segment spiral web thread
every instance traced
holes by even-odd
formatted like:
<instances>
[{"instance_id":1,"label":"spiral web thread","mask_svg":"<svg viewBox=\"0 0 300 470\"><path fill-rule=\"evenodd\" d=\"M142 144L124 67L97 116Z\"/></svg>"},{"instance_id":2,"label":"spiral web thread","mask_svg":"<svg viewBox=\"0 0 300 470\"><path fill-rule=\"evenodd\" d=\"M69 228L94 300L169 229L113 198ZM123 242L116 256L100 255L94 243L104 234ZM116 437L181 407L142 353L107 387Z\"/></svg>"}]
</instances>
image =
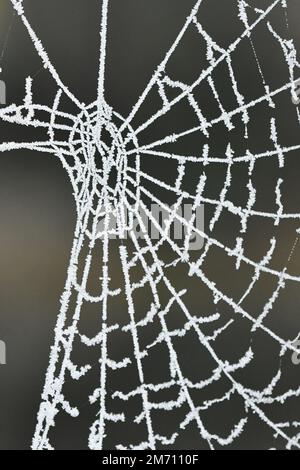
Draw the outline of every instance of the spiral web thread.
<instances>
[{"instance_id":1,"label":"spiral web thread","mask_svg":"<svg viewBox=\"0 0 300 470\"><path fill-rule=\"evenodd\" d=\"M64 84L29 22L22 1L10 0L24 25L41 60L57 85L57 94L52 107L34 103L31 77L27 77L25 99L22 105L11 105L0 110L1 120L19 125L45 129L48 135L46 141L2 143L0 147L1 152L23 149L53 154L60 159L71 181L77 209L77 221L69 268L59 314L32 449L52 449L50 433L55 431L58 413L66 413L77 419L81 412L65 395L64 385L67 377L78 381L89 374L94 365L78 366L72 360L73 343L78 338L86 347L99 347L99 384L89 398L90 404L97 407L96 418L90 428L88 441L90 449L98 450L104 448L108 425L127 422L126 405L132 398L139 397L142 408L133 421L142 428L146 437L140 442L116 442L117 449L152 449L175 446L180 435L192 425L196 427L201 444L211 449L232 445L247 429L251 416L256 416L261 424L269 429L277 445L283 445L288 449L299 448L299 421L285 419L284 405L300 396L300 387L279 392L283 374L282 367L284 357L299 353L295 344L300 335L285 340L268 322L277 300L288 284L299 284L300 277L289 273L288 264L279 270L271 266L277 243L275 236L270 241L270 247L261 260L253 260L246 255L243 241L251 219L270 219L276 228L285 222L298 224L300 213L286 213L282 199L283 178L278 179L274 196L277 210L273 212L256 211L257 193L253 180L257 161L278 159L279 170L284 169L286 160L292 152L300 150L300 145L284 146L280 144L275 117L270 118L270 148L252 154L250 147L244 155L236 155L230 140L236 118L244 124L246 142L252 113L262 104L275 114L277 96L296 94L296 77L299 66L293 41L280 36L268 19L273 11L280 8L287 21L287 1L275 0L264 9L253 7L243 0L237 0L235 13L243 26L243 33L225 49L215 42L201 24L201 0L197 1L178 36L126 120L110 108L105 100L105 83L106 43L109 14L109 0L104 0L102 6L100 59L97 101L90 105L82 104ZM256 357L251 345L235 364L221 357L214 345L239 319L250 328L253 336L257 331L277 345L280 360L277 372L263 389L255 390L243 385L241 370L247 370ZM205 272L204 265L212 249L218 249L235 261L235 270L245 266L251 270L251 281L241 298L236 300L225 293ZM208 65L191 85L168 75L169 61L190 30L197 33L205 45ZM288 70L289 80L274 91L267 85L252 36L263 24L271 40L280 45L283 60ZM197 126L183 130L146 145L139 144L139 135L183 102L187 103L198 120ZM249 103L241 93L236 75L235 53L244 41L249 41L261 76L263 94ZM191 312L188 306L189 283L183 291L177 289L168 275L168 268L188 267L188 280L195 279L207 288L211 296L215 310L208 315ZM192 381L183 370L176 347L179 341L184 342L192 331L196 335L200 350L198 366L201 376L201 351L205 351L214 364L210 375ZM241 401L240 415L227 436L216 434L206 422L206 412L236 399ZM243 305L264 275L275 278L276 286L261 312L253 314ZM236 165L246 165L248 169L248 201L244 207L236 206L228 197L232 182L232 172ZM240 219L240 230L235 246L227 246L214 237L215 229L225 211ZM168 369L165 380L148 381L143 362L158 347L164 348L168 356ZM97 336L90 338L80 333L83 303L99 304L101 328ZM177 164L177 175L172 185L142 170L143 158L151 158L154 166L162 159ZM177 143L187 136L199 133L205 141L200 156L182 155L166 151L164 145ZM130 367L136 367L139 385L129 391L108 389L108 376ZM117 361L111 358L108 340L119 330L131 336L134 354ZM111 235L121 239L125 232L130 235L131 250L124 242L119 244L119 259L123 282L119 289L112 288ZM205 193L207 182L206 170L214 165L225 165L226 178L218 199L211 199ZM228 111L222 103L222 92L215 83L214 75L219 66L226 64L227 76L236 100L236 107ZM88 291L88 280L95 248L102 246L100 293L96 297ZM195 93L202 84L206 84L219 109L219 115L212 120L207 119ZM161 108L134 130L132 122L152 91L159 96ZM152 415L160 413L170 414L179 411L183 413L177 427L168 436L159 432ZM221 157L212 155L210 149L210 132L221 123L228 135L228 146ZM124 296L127 303L126 324L113 323L109 313L110 300ZM197 164L202 170L195 193L191 194L182 188L188 163ZM206 231L196 227L194 212L202 204L213 209ZM163 226L157 225L146 203L146 199L168 211L168 222ZM151 303L142 316L135 303L135 294L147 288L151 293ZM181 246L170 238L170 227L176 219L185 226L185 237ZM190 238L196 234L204 239L205 246L199 257L192 258L189 248ZM143 211L161 233L158 241L150 238L141 216ZM154 321L159 323L159 332L151 343L144 345L142 340L144 332ZM185 201L193 202L193 216L188 222L175 210ZM77 116L64 112L60 107L62 96L69 98L78 109ZM171 210L160 198L161 190L174 195L175 205ZM161 245L168 245L173 255L172 262L166 263L161 256ZM124 405L124 412L113 412L108 405L108 397ZM182 318L181 328L172 328L167 323L172 313ZM282 408L282 420L270 417L271 406ZM61 142L55 138L58 131L68 131L69 139ZM137 282L133 281L132 272L138 266L144 274ZM229 322L227 315L220 314L219 304L225 304L232 314ZM137 219L143 234L143 242L137 237L133 227ZM227 384L221 394L214 393L213 384ZM97 151L102 157L102 166L100 170L94 165ZM100 137L105 131L110 135L111 145L107 145ZM195 394L206 392L202 404L196 403ZM110 229L110 217L116 216L117 229ZM174 397L165 401L159 399L166 391ZM84 266L81 274L78 262L84 252ZM111 185L111 171L117 171L116 183ZM297 248L298 238L296 227L296 239L289 261ZM71 309L71 297L76 294L76 305ZM161 300L162 286L169 298ZM170 99L169 89L176 96ZM124 215L126 210L129 214L128 221Z\"/></svg>"}]
</instances>

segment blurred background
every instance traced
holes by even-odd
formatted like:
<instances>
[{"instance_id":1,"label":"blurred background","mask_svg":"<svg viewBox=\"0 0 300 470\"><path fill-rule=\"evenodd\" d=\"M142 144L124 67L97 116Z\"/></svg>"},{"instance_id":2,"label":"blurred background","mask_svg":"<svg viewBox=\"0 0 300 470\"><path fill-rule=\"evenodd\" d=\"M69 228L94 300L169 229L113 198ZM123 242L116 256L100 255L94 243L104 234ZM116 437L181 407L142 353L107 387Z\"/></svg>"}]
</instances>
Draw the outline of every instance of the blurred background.
<instances>
[{"instance_id":1,"label":"blurred background","mask_svg":"<svg viewBox=\"0 0 300 470\"><path fill-rule=\"evenodd\" d=\"M29 449L31 444L61 296L66 276L76 219L76 215L70 182L58 159L50 155L23 151L1 153L0 160L0 337L7 344L7 366L0 366L0 449ZM106 101L123 116L127 116L183 25L194 4L194 0L115 0L110 2L107 52ZM96 100L101 0L24 0L25 12L63 81L81 101L88 104ZM235 320L234 325L214 345L222 358L235 362L252 346L255 356L252 365L238 373L238 377L247 387L258 388L266 387L281 365L284 371L278 394L300 385L300 366L293 365L290 353L279 359L279 346L264 333L251 333L251 324L241 319L222 300L216 305L209 289L196 278L190 278L186 267L179 266L168 273L178 289L189 286L190 294L186 304L194 315L210 315L217 312ZM275 116L280 146L300 145L300 135L296 110L288 91L274 98L276 109L272 109L264 102L250 110L249 139L244 139L244 126L239 115L233 119L235 129L229 132L223 122L213 127L208 141L201 132L166 147L165 151L201 156L203 145L209 143L211 156L224 157L229 142L236 155L244 155L247 149L254 154L274 148L270 135L270 118ZM34 102L52 105L57 89L49 73L44 69L23 25L8 0L0 0L0 56L1 78L7 84L7 104L21 104L24 98L26 76L33 77ZM258 264L269 249L272 236L278 241L271 265L273 269L299 276L299 246L288 264L299 223L288 219L274 227L274 221L252 216L244 236L245 255ZM275 191L278 178L283 178L282 190L284 213L299 213L299 150L287 154L284 168L280 168L276 157L258 160L253 173L253 182L257 191L256 211L277 212ZM243 33L244 26L239 17L236 0L204 0L197 19L215 41L224 49ZM221 291L237 302L250 285L254 269L243 265L236 271L235 259L228 257L222 249L211 248L202 269ZM83 410L81 421L59 417L60 429L52 439L58 449L87 449L87 431L97 410L86 405L88 394L99 377L96 370L73 395ZM167 72L172 79L192 83L208 65L205 43L193 28L187 34L168 65ZM273 91L289 81L288 69L280 46L262 21L252 36L266 82ZM285 340L296 338L300 330L300 296L298 283L287 282L265 324ZM234 53L233 62L240 91L247 102L266 94L249 39L245 38ZM185 102L142 134L139 141L145 145L173 132L179 132L197 124L195 115ZM209 377L214 366L193 337L180 340L178 349L183 369L191 380L200 381ZM202 172L207 174L206 197L219 200L226 176L227 165L191 165L187 166L184 188L194 194ZM253 449L284 448L283 440L274 438L267 426L251 413L244 434L233 443L231 449ZM203 415L210 432L226 436L243 415L243 404L237 397ZM297 51L300 47L300 8L298 0L288 0L289 31L283 9L278 5L267 19L282 37L293 38ZM269 275L262 275L254 290L243 304L243 308L257 318L277 287L278 279ZM244 208L248 199L248 164L234 165L228 199ZM233 249L240 230L240 218L224 211L211 236ZM224 107L228 110L237 108L225 63L212 74ZM161 158L155 162L146 156L142 164L144 171L171 184L177 171L175 163ZM118 442L140 442L139 426L108 425L107 448L113 448ZM46 137L42 132L15 125L0 123L1 141L26 141ZM278 422L299 421L299 400L291 399L286 404L267 408L268 416ZM168 359L158 350L145 366L147 379L154 383L160 377L168 378ZM220 111L206 83L194 92L208 120L218 117ZM181 449L205 449L208 445L200 439L196 425L190 425L180 436L174 447ZM185 414L157 412L153 420L158 432L173 433ZM133 122L135 129L159 107L159 96L150 95ZM223 395L227 385L221 381L210 390L203 390L194 397L196 404ZM109 390L116 390L125 383L132 388L135 381L134 372L122 371L108 383ZM114 357L122 357L130 348L127 340L118 337L109 344ZM111 271L116 286L123 281L118 258L118 247L115 241ZM145 315L150 304L150 292L146 291L136 299L136 309ZM100 331L96 312L87 311L86 331ZM126 312L126 305L111 306L112 317L120 323ZM215 208L208 205L205 209L206 231L210 236L209 225ZM136 414L140 404L128 402L125 409L131 417ZM252 6L264 9L272 2L264 0L249 0ZM175 307L171 324L183 326ZM172 204L170 195L157 192L158 197ZM161 256L171 256L165 246ZM65 109L72 112L70 103L64 103ZM195 260L202 253L192 253ZM98 350L91 353L97 359Z\"/></svg>"}]
</instances>

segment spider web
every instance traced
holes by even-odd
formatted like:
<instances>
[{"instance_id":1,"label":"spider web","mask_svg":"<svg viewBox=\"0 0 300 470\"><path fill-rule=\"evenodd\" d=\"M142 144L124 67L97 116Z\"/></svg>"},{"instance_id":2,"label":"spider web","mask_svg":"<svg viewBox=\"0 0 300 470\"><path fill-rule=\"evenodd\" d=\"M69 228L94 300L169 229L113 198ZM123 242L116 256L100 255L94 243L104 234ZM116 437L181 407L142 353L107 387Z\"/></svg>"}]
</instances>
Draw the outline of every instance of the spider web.
<instances>
[{"instance_id":1,"label":"spider web","mask_svg":"<svg viewBox=\"0 0 300 470\"><path fill-rule=\"evenodd\" d=\"M182 29L127 118L114 111L105 100L105 73L109 11L109 0L103 0L97 101L88 105L81 103L63 82L28 20L22 1L10 0L23 23L40 58L56 84L57 93L52 107L34 103L31 77L27 77L24 104L10 105L0 111L1 120L46 131L48 136L42 141L1 143L0 152L23 149L52 154L59 158L70 179L76 204L77 220L67 279L62 297L32 448L36 450L50 449L62 415L66 414L78 420L88 405L95 415L89 430L88 444L90 449L150 449L179 447L181 435L190 430L197 435L197 447L213 449L233 445L253 427L263 427L273 447L299 448L299 423L289 407L300 395L300 386L288 387L285 372L292 354L297 354L298 331L288 339L276 306L289 285L298 287L300 277L289 269L298 244L299 214L285 209L284 194L287 161L300 149L300 143L282 144L279 135L281 98L288 100L298 127L300 120L299 111L291 102L291 95L296 94L296 77L299 66L295 46L289 35L286 0L276 0L258 8L251 2L236 0L233 13L243 29L235 40L225 47L215 40L201 21L201 7L209 1L197 1ZM207 63L194 81L186 82L172 73L172 60L190 32L196 36ZM270 88L255 42L255 33L260 27L274 46L286 71L286 80L275 88ZM241 91L238 69L238 51L246 43L251 49L255 73L259 74L260 94L249 99ZM256 187L256 173L261 170L273 172L276 166L276 175L268 210L258 208L260 189ZM89 404L74 406L71 390L91 375L98 384L89 394ZM144 135L152 126L167 129L166 120L173 112L178 129L144 144ZM93 337L84 333L85 306L92 306L98 314L98 332ZM252 124L261 115L266 123L268 147L257 148ZM245 198L243 206L233 202L231 191L236 182L236 168L242 168L246 176L241 183ZM286 231L293 236L288 262L279 263L274 259ZM251 253L247 240L260 223L268 235L256 253ZM167 223L159 225L150 210L153 203L169 213ZM222 185L213 197L210 190L215 168L222 169ZM195 212L201 204L206 208L206 229L200 229L195 222ZM183 241L173 240L170 233L173 222L180 222L185 228ZM222 67L224 86L231 89L231 105L225 104L217 73ZM203 238L206 244L200 255L188 249L194 235ZM82 364L76 348L93 351L96 362ZM159 240L152 240L141 214L145 214L159 232ZM187 221L176 210L185 203L193 204L192 217ZM233 220L230 244L222 234L222 220ZM132 439L120 440L115 431L122 428L138 430ZM271 18L279 9L286 27L285 36ZM145 122L136 124L140 110L157 106ZM214 155L214 144L221 134L226 142L221 155ZM188 138L197 136L199 141L194 154L187 154ZM261 370L259 363L269 347L273 360ZM204 95L214 103L215 117L207 116ZM78 110L73 114L64 111L63 102L67 98ZM187 129L181 106L190 114L194 124ZM90 286L93 268L101 282L95 289ZM116 343L125 344L126 353L114 356ZM234 351L229 355L222 341L234 343ZM256 389L250 385L257 371L261 377ZM221 282L218 270L230 280L229 286ZM244 287L235 289L234 284L239 277ZM61 140L57 137L62 130L69 137ZM117 227L110 228L112 217L117 221ZM116 307L121 313L117 322L115 313ZM163 179L163 167L170 177ZM143 237L137 237L136 225Z\"/></svg>"}]
</instances>

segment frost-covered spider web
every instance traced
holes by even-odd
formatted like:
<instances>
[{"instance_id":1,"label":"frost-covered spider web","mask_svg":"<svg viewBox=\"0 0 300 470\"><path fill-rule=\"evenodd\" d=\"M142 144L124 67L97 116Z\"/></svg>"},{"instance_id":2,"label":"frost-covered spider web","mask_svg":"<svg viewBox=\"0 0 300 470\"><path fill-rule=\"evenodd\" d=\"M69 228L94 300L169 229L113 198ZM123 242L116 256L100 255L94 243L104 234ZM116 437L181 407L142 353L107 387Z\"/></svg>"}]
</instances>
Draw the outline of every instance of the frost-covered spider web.
<instances>
[{"instance_id":1,"label":"frost-covered spider web","mask_svg":"<svg viewBox=\"0 0 300 470\"><path fill-rule=\"evenodd\" d=\"M35 104L31 77L27 77L24 104L10 105L0 111L2 121L44 130L47 135L43 141L1 143L1 152L22 149L53 154L59 158L71 181L77 212L77 220L70 262L33 441L32 449L52 449L64 414L80 421L87 408L92 409L93 420L84 417L89 448L95 450L106 448L131 449L182 448L182 435L189 436L192 447L212 449L237 445L242 438L262 428L270 447L293 449L300 448L300 416L295 416L300 393L299 378L289 371L300 334L299 321L290 330L286 325L279 301L286 291L292 296L300 277L292 263L297 248L300 213L289 209L287 198L290 182L289 162L300 149L299 127L300 114L290 98L295 93L299 67L296 50L288 28L288 2L281 0L259 2L236 0L230 9L241 30L236 38L225 47L202 21L201 9L210 6L210 0L197 1L180 32L126 119L106 103L105 68L108 54L109 0L102 1L101 40L97 100L89 105L82 103L63 82L28 20L23 1L10 1L22 21L41 60L57 86L57 92L52 106ZM199 73L191 81L175 76L172 64L190 33L199 47ZM258 29L276 53L280 70L271 87L264 62L268 61L254 37ZM158 224L151 211L152 203L168 212L168 222ZM249 55L248 83L242 78L240 61L243 47ZM86 322L92 310L97 313L97 333L88 336ZM185 227L183 240L173 240L170 231L175 220ZM281 136L286 108L293 117L294 128ZM194 236L203 237L205 244L202 252L189 250ZM145 214L159 232L159 240L152 239L144 222ZM196 209L205 206L205 228L196 225ZM177 212L186 203L192 205L192 216L187 220ZM78 113L65 112L63 104L67 98L76 108ZM144 108L150 117L139 121L139 114ZM151 139L148 132L153 127L156 138ZM110 222L113 218L117 223L112 230ZM82 361L91 352L91 361Z\"/></svg>"}]
</instances>

